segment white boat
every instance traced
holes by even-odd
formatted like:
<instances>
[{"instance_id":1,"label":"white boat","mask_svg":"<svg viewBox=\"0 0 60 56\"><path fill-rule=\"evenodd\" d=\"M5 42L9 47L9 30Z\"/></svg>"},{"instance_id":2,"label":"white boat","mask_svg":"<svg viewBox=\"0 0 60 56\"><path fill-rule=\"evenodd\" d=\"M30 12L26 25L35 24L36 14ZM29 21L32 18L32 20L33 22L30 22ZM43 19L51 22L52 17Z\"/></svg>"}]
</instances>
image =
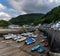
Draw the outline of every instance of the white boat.
<instances>
[{"instance_id":1,"label":"white boat","mask_svg":"<svg viewBox=\"0 0 60 56\"><path fill-rule=\"evenodd\" d=\"M26 37L20 36L21 37L17 39L16 42L20 42L26 40Z\"/></svg>"},{"instance_id":2,"label":"white boat","mask_svg":"<svg viewBox=\"0 0 60 56\"><path fill-rule=\"evenodd\" d=\"M22 33L21 36L25 36L24 37L28 36L27 33Z\"/></svg>"},{"instance_id":3,"label":"white boat","mask_svg":"<svg viewBox=\"0 0 60 56\"><path fill-rule=\"evenodd\" d=\"M4 39L10 39L13 38L9 35L3 35Z\"/></svg>"},{"instance_id":4,"label":"white boat","mask_svg":"<svg viewBox=\"0 0 60 56\"><path fill-rule=\"evenodd\" d=\"M25 36L32 37L36 37L38 36L33 34L33 33L28 32L26 33L22 33L21 36L27 37Z\"/></svg>"},{"instance_id":5,"label":"white boat","mask_svg":"<svg viewBox=\"0 0 60 56\"><path fill-rule=\"evenodd\" d=\"M15 40L19 37L17 35L13 35L12 38L14 40Z\"/></svg>"},{"instance_id":6,"label":"white boat","mask_svg":"<svg viewBox=\"0 0 60 56\"><path fill-rule=\"evenodd\" d=\"M32 37L37 37L37 35L32 35Z\"/></svg>"},{"instance_id":7,"label":"white boat","mask_svg":"<svg viewBox=\"0 0 60 56\"><path fill-rule=\"evenodd\" d=\"M24 37L32 35L33 33L28 32L26 33L22 33L21 36L26 36Z\"/></svg>"},{"instance_id":8,"label":"white boat","mask_svg":"<svg viewBox=\"0 0 60 56\"><path fill-rule=\"evenodd\" d=\"M13 39L17 37L15 34L12 34L8 33L7 35L3 35L4 39Z\"/></svg>"}]
</instances>

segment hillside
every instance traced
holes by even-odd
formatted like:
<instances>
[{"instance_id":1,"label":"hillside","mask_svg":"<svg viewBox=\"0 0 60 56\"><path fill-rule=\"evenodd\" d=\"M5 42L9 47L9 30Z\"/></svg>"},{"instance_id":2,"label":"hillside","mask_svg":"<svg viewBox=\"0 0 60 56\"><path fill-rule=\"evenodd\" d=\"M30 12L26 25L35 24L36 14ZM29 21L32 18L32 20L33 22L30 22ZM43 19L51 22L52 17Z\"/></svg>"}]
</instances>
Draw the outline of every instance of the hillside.
<instances>
[{"instance_id":1,"label":"hillside","mask_svg":"<svg viewBox=\"0 0 60 56\"><path fill-rule=\"evenodd\" d=\"M53 22L60 21L60 6L59 6L57 7L56 7L49 12L45 15L44 16L42 19L42 23L49 23Z\"/></svg>"},{"instance_id":2,"label":"hillside","mask_svg":"<svg viewBox=\"0 0 60 56\"><path fill-rule=\"evenodd\" d=\"M1 20L0 21L0 27L6 27L11 24L9 21Z\"/></svg>"},{"instance_id":3,"label":"hillside","mask_svg":"<svg viewBox=\"0 0 60 56\"><path fill-rule=\"evenodd\" d=\"M45 15L43 14L28 14L24 15L21 15L15 18L12 18L10 21L11 23L21 25L25 24L29 24L34 23L36 26L39 22L40 24L41 18Z\"/></svg>"},{"instance_id":4,"label":"hillside","mask_svg":"<svg viewBox=\"0 0 60 56\"><path fill-rule=\"evenodd\" d=\"M32 14L22 15L15 18L12 18L10 21L11 23L21 25L25 24L29 24L34 23L34 25L36 25L40 23L49 23L53 22L60 21L60 6L54 8L46 14Z\"/></svg>"}]
</instances>

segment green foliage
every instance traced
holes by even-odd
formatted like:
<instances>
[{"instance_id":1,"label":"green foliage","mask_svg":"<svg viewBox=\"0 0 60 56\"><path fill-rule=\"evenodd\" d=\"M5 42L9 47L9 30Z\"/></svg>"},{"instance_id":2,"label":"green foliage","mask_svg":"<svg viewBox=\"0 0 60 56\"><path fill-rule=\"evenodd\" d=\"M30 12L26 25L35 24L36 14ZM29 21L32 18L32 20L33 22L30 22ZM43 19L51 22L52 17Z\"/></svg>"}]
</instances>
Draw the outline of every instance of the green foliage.
<instances>
[{"instance_id":1,"label":"green foliage","mask_svg":"<svg viewBox=\"0 0 60 56\"><path fill-rule=\"evenodd\" d=\"M36 25L40 23L43 23L41 24L45 23L49 23L53 22L60 21L60 6L56 7L50 11L46 14L45 15L43 14L32 14L22 15L15 18L12 18L10 21L11 23L21 25L25 24L29 24L34 23L34 25Z\"/></svg>"},{"instance_id":2,"label":"green foliage","mask_svg":"<svg viewBox=\"0 0 60 56\"><path fill-rule=\"evenodd\" d=\"M39 23L40 23L40 21L42 17L44 14L29 14L25 15L21 15L15 18L12 18L10 21L11 23L20 25L27 24L31 24L32 23L36 25ZM39 21L39 22L38 23L38 21Z\"/></svg>"},{"instance_id":3,"label":"green foliage","mask_svg":"<svg viewBox=\"0 0 60 56\"><path fill-rule=\"evenodd\" d=\"M53 9L45 15L44 15L43 19L45 19L41 22L44 23L48 23L55 22L60 20L60 6L57 7Z\"/></svg>"},{"instance_id":4,"label":"green foliage","mask_svg":"<svg viewBox=\"0 0 60 56\"><path fill-rule=\"evenodd\" d=\"M11 24L9 21L0 20L0 27L6 27Z\"/></svg>"}]
</instances>

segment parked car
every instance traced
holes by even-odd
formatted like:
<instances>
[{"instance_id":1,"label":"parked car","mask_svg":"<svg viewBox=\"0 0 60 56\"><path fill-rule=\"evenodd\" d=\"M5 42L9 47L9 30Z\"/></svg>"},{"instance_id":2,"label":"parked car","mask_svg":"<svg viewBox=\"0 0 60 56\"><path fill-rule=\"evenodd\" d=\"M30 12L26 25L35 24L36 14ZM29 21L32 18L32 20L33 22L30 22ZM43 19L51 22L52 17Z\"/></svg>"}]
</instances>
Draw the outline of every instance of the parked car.
<instances>
[{"instance_id":1,"label":"parked car","mask_svg":"<svg viewBox=\"0 0 60 56\"><path fill-rule=\"evenodd\" d=\"M33 38L31 37L24 42L28 45L35 42L36 40Z\"/></svg>"},{"instance_id":2,"label":"parked car","mask_svg":"<svg viewBox=\"0 0 60 56\"><path fill-rule=\"evenodd\" d=\"M43 53L45 50L45 48L41 46L38 50L39 53Z\"/></svg>"},{"instance_id":3,"label":"parked car","mask_svg":"<svg viewBox=\"0 0 60 56\"><path fill-rule=\"evenodd\" d=\"M36 45L33 47L32 47L31 51L35 51L42 45L39 44L37 45Z\"/></svg>"}]
</instances>

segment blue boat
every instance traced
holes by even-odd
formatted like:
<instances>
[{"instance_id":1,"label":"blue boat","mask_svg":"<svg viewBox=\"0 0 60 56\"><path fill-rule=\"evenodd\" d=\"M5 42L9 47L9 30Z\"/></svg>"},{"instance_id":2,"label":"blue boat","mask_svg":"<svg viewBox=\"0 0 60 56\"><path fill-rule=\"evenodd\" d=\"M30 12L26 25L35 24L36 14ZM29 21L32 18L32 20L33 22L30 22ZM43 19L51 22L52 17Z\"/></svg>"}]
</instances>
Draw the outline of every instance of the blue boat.
<instances>
[{"instance_id":1,"label":"blue boat","mask_svg":"<svg viewBox=\"0 0 60 56\"><path fill-rule=\"evenodd\" d=\"M28 45L35 42L36 40L34 38L30 38L28 39L24 42Z\"/></svg>"},{"instance_id":2,"label":"blue boat","mask_svg":"<svg viewBox=\"0 0 60 56\"><path fill-rule=\"evenodd\" d=\"M45 50L45 48L41 46L38 50L39 53L43 53Z\"/></svg>"},{"instance_id":3,"label":"blue boat","mask_svg":"<svg viewBox=\"0 0 60 56\"><path fill-rule=\"evenodd\" d=\"M33 47L32 47L31 51L35 51L40 47L42 46L38 44L39 45L37 45Z\"/></svg>"}]
</instances>

